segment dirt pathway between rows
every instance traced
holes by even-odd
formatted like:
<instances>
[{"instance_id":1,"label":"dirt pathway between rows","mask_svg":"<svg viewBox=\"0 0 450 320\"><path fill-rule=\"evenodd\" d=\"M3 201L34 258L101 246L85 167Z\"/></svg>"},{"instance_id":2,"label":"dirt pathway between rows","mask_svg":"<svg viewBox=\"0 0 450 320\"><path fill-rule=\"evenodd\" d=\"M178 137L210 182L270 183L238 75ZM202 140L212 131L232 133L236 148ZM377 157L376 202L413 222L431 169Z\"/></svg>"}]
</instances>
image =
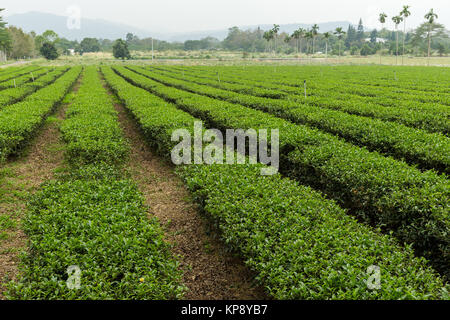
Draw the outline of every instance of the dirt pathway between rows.
<instances>
[{"instance_id":1,"label":"dirt pathway between rows","mask_svg":"<svg viewBox=\"0 0 450 320\"><path fill-rule=\"evenodd\" d=\"M208 224L201 216L197 207L190 199L189 194L180 178L174 174L174 167L155 155L146 144L136 125L121 104L116 102L115 106L119 114L119 120L125 134L131 145L131 152L129 164L129 170L133 179L138 185L145 198L150 210L149 214L157 217L165 228L167 241L174 244L173 252L180 257L182 267L185 272L183 280L188 289L184 299L212 300L239 299L245 300L256 299L267 299L260 287L254 286L253 277L241 260L226 252L224 245L219 240L214 238L214 232L208 231Z\"/></svg>"},{"instance_id":2,"label":"dirt pathway between rows","mask_svg":"<svg viewBox=\"0 0 450 320\"><path fill-rule=\"evenodd\" d=\"M19 259L20 251L26 250L26 236L22 230L21 223L26 211L26 203L31 195L39 189L42 183L53 178L56 171L64 167L64 145L60 137L59 126L64 118L67 104L61 104L53 115L47 118L43 126L20 157L11 159L5 164L0 166L0 300L5 299L4 293L6 282L17 278ZM80 78L73 88L73 92L77 92L80 82Z\"/></svg>"},{"instance_id":3,"label":"dirt pathway between rows","mask_svg":"<svg viewBox=\"0 0 450 320\"><path fill-rule=\"evenodd\" d=\"M15 62L3 65L0 65L0 69L3 69L8 67L17 66L28 64L32 62L33 61L18 61L16 62Z\"/></svg>"}]
</instances>

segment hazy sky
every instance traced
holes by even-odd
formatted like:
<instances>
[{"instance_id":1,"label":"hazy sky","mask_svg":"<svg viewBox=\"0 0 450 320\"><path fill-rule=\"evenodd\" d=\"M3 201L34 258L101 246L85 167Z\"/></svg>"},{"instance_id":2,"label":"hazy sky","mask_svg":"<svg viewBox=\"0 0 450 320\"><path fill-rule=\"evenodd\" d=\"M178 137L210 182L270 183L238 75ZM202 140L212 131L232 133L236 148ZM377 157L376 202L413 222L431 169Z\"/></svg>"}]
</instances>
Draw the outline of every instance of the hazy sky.
<instances>
[{"instance_id":1,"label":"hazy sky","mask_svg":"<svg viewBox=\"0 0 450 320\"><path fill-rule=\"evenodd\" d=\"M378 27L377 17L380 12L384 11L391 17L399 12L404 4L410 5L412 14L408 19L409 27L415 27L423 21L423 17L430 8L434 8L439 16L438 21L450 28L450 0L407 0L403 1L387 0L366 1L360 0L263 0L178 0L146 1L130 0L122 1L102 0L2 0L0 6L7 9L6 15L31 11L38 11L65 15L69 6L77 6L81 8L82 16L86 18L103 19L126 24L150 31L175 32L210 30L227 28L235 25L240 26L260 24L311 23L347 20L356 24L361 16L365 25L369 27ZM390 27L393 24L389 18Z\"/></svg>"}]
</instances>

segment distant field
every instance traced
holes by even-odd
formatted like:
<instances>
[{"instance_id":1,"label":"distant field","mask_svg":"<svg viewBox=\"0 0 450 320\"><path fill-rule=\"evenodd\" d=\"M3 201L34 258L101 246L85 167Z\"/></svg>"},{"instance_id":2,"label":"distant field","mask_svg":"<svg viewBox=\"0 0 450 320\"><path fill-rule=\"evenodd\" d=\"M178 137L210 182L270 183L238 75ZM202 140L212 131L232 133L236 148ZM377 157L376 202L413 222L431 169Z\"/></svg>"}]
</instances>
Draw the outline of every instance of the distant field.
<instances>
[{"instance_id":1,"label":"distant field","mask_svg":"<svg viewBox=\"0 0 450 320\"><path fill-rule=\"evenodd\" d=\"M243 54L238 52L205 51L205 52L196 51L192 52L178 51L168 51L164 52L155 52L153 63L163 64L188 65L259 65L263 64L278 65L303 65L314 64L326 65L330 64L335 65L339 64L350 65L365 65L369 64L380 65L380 56L370 56L366 57L350 56L329 56L327 59L324 54L311 57L303 55L280 55L256 53L254 54L250 53L247 58L243 58ZM81 64L96 64L101 63L112 64L123 63L114 59L111 53L88 53L79 58L79 56L73 57L61 56L58 60L49 62L42 59L38 60L41 63L52 65L61 65L68 64L72 65ZM148 64L152 63L152 59L151 52L132 52L133 60L127 61L128 64ZM425 66L429 63L427 57L404 57L404 65L415 66ZM432 57L430 60L430 66L450 66L450 57ZM396 58L392 56L381 56L381 64L386 65L402 65L402 61L401 57Z\"/></svg>"},{"instance_id":2,"label":"distant field","mask_svg":"<svg viewBox=\"0 0 450 320\"><path fill-rule=\"evenodd\" d=\"M296 60L241 60L237 57L167 61L138 60L119 62L107 54L89 54L82 57L66 57L49 63L41 61L0 70L0 277L0 299L220 299L449 299L450 233L450 69L436 66L425 67L426 58L405 58L405 63L423 66L375 66L381 58L319 57ZM261 176L262 164L185 164L177 167L171 163L173 130L183 129L193 136L195 123L224 134L230 129L250 130L247 135L273 148L275 142L258 130L279 130L279 173ZM374 289L368 282L368 269L381 271L380 286ZM81 286L76 291L66 285L74 276L67 270L77 270ZM450 58L432 58L433 65L450 66ZM382 64L393 64L396 58L382 57ZM19 265L19 248L28 248ZM5 276L15 281L6 285Z\"/></svg>"}]
</instances>

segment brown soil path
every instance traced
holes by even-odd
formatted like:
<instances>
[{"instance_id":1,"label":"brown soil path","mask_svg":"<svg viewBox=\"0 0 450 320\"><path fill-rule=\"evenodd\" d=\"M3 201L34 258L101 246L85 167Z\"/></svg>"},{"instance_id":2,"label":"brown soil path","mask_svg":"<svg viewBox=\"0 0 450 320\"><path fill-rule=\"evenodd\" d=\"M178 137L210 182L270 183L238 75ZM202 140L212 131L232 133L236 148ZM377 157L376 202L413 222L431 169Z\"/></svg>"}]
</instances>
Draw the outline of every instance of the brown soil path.
<instances>
[{"instance_id":1,"label":"brown soil path","mask_svg":"<svg viewBox=\"0 0 450 320\"><path fill-rule=\"evenodd\" d=\"M188 289L184 299L213 300L238 299L242 300L261 299L267 299L261 288L254 285L253 277L241 260L228 253L223 245L219 240L214 238L214 231L208 230L208 224L202 217L197 207L192 201L180 178L174 174L174 167L155 155L146 144L135 123L121 104L116 103L116 109L119 113L119 120L125 134L131 145L131 152L129 164L129 172L143 194L150 209L149 214L157 217L165 228L167 240L174 245L172 251L179 257L184 272L184 283Z\"/></svg>"},{"instance_id":2,"label":"brown soil path","mask_svg":"<svg viewBox=\"0 0 450 320\"><path fill-rule=\"evenodd\" d=\"M26 237L20 225L26 209L26 204L31 194L35 193L45 181L52 179L56 171L64 167L64 145L60 138L59 125L63 120L67 104L61 104L55 114L47 118L44 125L39 131L35 138L18 158L9 160L6 164L0 166L0 300L5 299L3 293L5 289L5 283L16 278L18 272L19 256L21 251L26 250ZM80 79L72 91L77 92Z\"/></svg>"},{"instance_id":3,"label":"brown soil path","mask_svg":"<svg viewBox=\"0 0 450 320\"><path fill-rule=\"evenodd\" d=\"M0 69L7 68L7 67L23 65L33 62L31 61L18 61L16 62L15 62L3 65L0 65Z\"/></svg>"}]
</instances>

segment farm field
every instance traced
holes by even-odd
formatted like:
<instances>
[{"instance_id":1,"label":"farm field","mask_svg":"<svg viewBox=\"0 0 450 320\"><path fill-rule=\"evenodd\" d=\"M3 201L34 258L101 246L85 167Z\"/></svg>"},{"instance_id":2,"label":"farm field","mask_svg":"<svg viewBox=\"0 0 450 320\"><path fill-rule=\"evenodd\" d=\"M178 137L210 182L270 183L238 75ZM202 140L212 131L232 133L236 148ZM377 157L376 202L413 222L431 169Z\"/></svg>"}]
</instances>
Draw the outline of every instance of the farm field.
<instances>
[{"instance_id":1,"label":"farm field","mask_svg":"<svg viewBox=\"0 0 450 320\"><path fill-rule=\"evenodd\" d=\"M155 300L188 299L271 299L328 300L450 299L450 182L450 69L442 67L340 66L315 65L299 66L275 65L203 66L154 64L94 64L84 65L31 65L0 68L0 299L78 299ZM260 174L269 166L254 163L244 154L245 164L204 163L173 165L172 152L178 143L171 138L175 130L184 130L195 148L198 124L204 134L210 128L226 136L227 130L247 130L248 141L256 140L274 149L273 135L262 135L260 130L279 130L279 171L273 175ZM249 151L225 146L226 159ZM371 271L378 270L380 277L374 285ZM214 141L224 148L225 141Z\"/></svg>"},{"instance_id":2,"label":"farm field","mask_svg":"<svg viewBox=\"0 0 450 320\"><path fill-rule=\"evenodd\" d=\"M399 65L394 56L381 56L375 55L366 57L360 56L330 56L326 57L325 54L308 55L304 54L281 54L268 52L251 54L248 58L243 58L242 52L234 52L211 50L191 51L179 50L157 51L153 53L154 61L152 61L152 51L132 51L133 59L124 63L129 64L150 64L157 63L158 65L199 66L234 66L251 65L255 66L264 64L272 66L281 65L279 66L290 65L294 66L303 65L321 65L325 66L334 65L381 65L392 66ZM54 66L76 65L81 64L89 65L104 64L116 64L118 63L111 52L91 52L83 54L83 56L61 56L58 60L52 61L48 61L44 59L35 59L33 62ZM411 56L404 60L404 66L423 66L450 67L450 57L431 57L429 62L426 57L415 57Z\"/></svg>"}]
</instances>

